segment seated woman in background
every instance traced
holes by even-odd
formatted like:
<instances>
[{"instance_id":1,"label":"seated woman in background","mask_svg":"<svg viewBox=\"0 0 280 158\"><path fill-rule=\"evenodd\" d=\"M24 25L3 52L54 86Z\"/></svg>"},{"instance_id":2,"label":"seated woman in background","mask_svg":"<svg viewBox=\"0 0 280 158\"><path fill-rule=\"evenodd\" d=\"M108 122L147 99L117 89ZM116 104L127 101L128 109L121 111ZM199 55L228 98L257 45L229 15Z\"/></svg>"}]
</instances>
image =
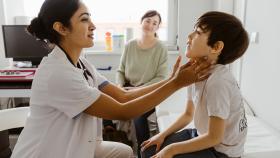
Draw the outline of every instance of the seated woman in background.
<instances>
[{"instance_id":1,"label":"seated woman in background","mask_svg":"<svg viewBox=\"0 0 280 158\"><path fill-rule=\"evenodd\" d=\"M141 21L141 26L142 32L141 37L132 40L127 43L125 47L125 50L122 55L120 65L117 74L117 83L120 87L124 87L126 89L130 89L136 87L147 86L165 79L168 73L167 53L167 49L161 41L160 41L156 32L157 32L161 23L161 16L157 11L153 10L149 10L142 16ZM155 109L153 109L134 119L134 123L137 141L139 148L143 141L148 139L150 136L150 131L148 121L149 116L154 113ZM155 116L151 122L152 127L156 125Z\"/></svg>"}]
</instances>

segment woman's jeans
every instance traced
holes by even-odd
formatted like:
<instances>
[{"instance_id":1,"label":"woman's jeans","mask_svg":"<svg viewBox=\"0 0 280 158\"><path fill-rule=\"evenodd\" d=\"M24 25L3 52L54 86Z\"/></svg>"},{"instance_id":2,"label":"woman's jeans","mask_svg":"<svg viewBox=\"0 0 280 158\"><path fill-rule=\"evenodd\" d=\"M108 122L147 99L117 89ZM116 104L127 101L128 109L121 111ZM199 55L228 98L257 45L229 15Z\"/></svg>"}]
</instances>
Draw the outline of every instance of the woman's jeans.
<instances>
[{"instance_id":1,"label":"woman's jeans","mask_svg":"<svg viewBox=\"0 0 280 158\"><path fill-rule=\"evenodd\" d=\"M152 110L144 114L139 117L134 119L134 124L136 133L136 137L138 146L138 155L140 158L140 146L144 141L149 139L150 135L150 131L148 123L148 119L147 119L151 114L155 112L155 109L152 109Z\"/></svg>"}]
</instances>

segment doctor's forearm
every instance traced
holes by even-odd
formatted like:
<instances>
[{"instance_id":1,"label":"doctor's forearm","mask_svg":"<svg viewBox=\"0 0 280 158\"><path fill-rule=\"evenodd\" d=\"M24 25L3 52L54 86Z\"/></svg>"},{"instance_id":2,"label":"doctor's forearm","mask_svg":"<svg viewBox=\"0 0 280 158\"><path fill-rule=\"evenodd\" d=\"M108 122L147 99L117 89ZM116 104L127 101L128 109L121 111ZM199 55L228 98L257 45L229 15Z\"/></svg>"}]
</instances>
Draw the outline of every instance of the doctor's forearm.
<instances>
[{"instance_id":1,"label":"doctor's forearm","mask_svg":"<svg viewBox=\"0 0 280 158\"><path fill-rule=\"evenodd\" d=\"M84 112L90 115L106 119L121 120L126 120L131 119L140 115L152 109L153 108L177 90L179 89L183 86L182 83L177 80L171 79L162 86L151 92L145 95L143 93L141 97L135 99L125 103L122 103L118 101L109 95L106 94L110 93L109 94L113 93L113 90L118 91L119 87L118 89L116 86L110 84L104 87L103 91L108 93L101 93L100 97L89 106ZM144 92L144 90L140 91Z\"/></svg>"},{"instance_id":2,"label":"doctor's forearm","mask_svg":"<svg viewBox=\"0 0 280 158\"><path fill-rule=\"evenodd\" d=\"M140 115L150 110L159 104L165 99L175 92L177 90L181 88L172 80L163 81L163 83L154 85L150 86L152 87L145 88L138 92L138 93L142 93L144 94L152 89L155 89L157 90L155 90L145 95L135 99L123 104L121 111L126 119L130 119ZM166 82L163 86L159 86L165 82ZM155 88L158 87L160 87L157 89Z\"/></svg>"},{"instance_id":3,"label":"doctor's forearm","mask_svg":"<svg viewBox=\"0 0 280 158\"><path fill-rule=\"evenodd\" d=\"M148 82L146 82L143 86L143 87L151 85L157 83L166 79L168 77L160 76L156 76L156 77L152 79Z\"/></svg>"},{"instance_id":4,"label":"doctor's forearm","mask_svg":"<svg viewBox=\"0 0 280 158\"><path fill-rule=\"evenodd\" d=\"M146 86L137 88L127 91L126 92L125 94L127 99L126 101L129 101L135 99L144 95L151 92L156 89L165 84L170 80L167 79L165 80L163 80L159 82L155 83L151 85Z\"/></svg>"}]
</instances>

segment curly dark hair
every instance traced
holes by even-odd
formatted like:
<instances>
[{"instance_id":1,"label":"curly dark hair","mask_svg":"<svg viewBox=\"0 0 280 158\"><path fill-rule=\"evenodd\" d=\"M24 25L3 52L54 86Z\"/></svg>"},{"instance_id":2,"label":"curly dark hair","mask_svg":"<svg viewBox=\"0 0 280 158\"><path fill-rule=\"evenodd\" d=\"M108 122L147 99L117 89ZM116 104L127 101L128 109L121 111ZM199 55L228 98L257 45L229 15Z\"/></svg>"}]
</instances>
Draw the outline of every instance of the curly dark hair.
<instances>
[{"instance_id":1,"label":"curly dark hair","mask_svg":"<svg viewBox=\"0 0 280 158\"><path fill-rule=\"evenodd\" d=\"M36 17L32 20L30 25L26 28L30 34L43 41L47 40L48 41L55 44L59 44L61 37L53 28L53 24L56 22L61 22L64 26L70 28L71 30L71 25L70 20L71 18L78 9L80 5L80 0L45 0L43 4L37 17Z\"/></svg>"}]
</instances>

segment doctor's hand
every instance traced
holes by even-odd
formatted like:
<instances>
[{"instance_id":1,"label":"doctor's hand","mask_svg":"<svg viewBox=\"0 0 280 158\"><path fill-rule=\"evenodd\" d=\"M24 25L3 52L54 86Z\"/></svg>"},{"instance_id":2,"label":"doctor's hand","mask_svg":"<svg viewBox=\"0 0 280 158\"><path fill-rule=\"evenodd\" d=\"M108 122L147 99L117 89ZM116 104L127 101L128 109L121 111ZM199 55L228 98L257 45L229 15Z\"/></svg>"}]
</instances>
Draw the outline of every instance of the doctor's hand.
<instances>
[{"instance_id":1,"label":"doctor's hand","mask_svg":"<svg viewBox=\"0 0 280 158\"><path fill-rule=\"evenodd\" d=\"M187 86L193 83L205 80L207 78L210 76L211 64L206 61L202 61L191 61L180 67L178 71L173 78L176 81L174 82L180 86L178 87L182 87Z\"/></svg>"},{"instance_id":2,"label":"doctor's hand","mask_svg":"<svg viewBox=\"0 0 280 158\"><path fill-rule=\"evenodd\" d=\"M176 62L173 66L173 70L171 75L170 78L173 78L178 71L179 67L180 67L181 59L183 57L179 56L178 55Z\"/></svg>"},{"instance_id":3,"label":"doctor's hand","mask_svg":"<svg viewBox=\"0 0 280 158\"><path fill-rule=\"evenodd\" d=\"M213 69L216 62L214 61L209 60L207 56L205 56L194 60L192 59L189 61L193 64L195 64L198 66L195 69L197 76L198 74L199 80L200 81L201 81L209 77L210 75L210 71ZM201 78L203 79L200 79Z\"/></svg>"}]
</instances>

